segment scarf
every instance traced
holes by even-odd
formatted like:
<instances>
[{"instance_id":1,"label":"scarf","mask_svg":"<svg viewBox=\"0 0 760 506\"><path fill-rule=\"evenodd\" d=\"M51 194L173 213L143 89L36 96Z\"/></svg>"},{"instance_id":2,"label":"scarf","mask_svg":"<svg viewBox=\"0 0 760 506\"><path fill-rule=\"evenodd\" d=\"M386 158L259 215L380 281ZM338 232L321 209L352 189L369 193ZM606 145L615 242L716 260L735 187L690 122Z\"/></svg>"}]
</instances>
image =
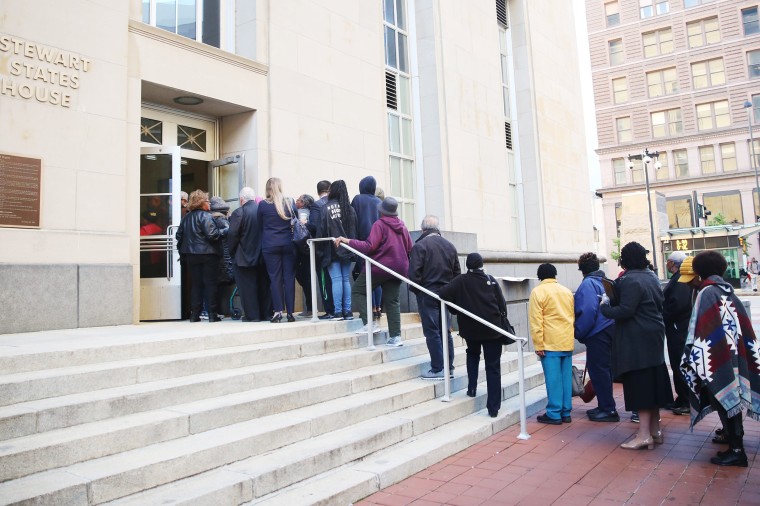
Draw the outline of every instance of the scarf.
<instances>
[{"instance_id":1,"label":"scarf","mask_svg":"<svg viewBox=\"0 0 760 506\"><path fill-rule=\"evenodd\" d=\"M708 393L715 397L730 417L740 414L744 407L751 418L760 420L760 358L757 340L749 318L742 303L734 293L733 288L719 276L710 276L704 283L696 299L690 319L685 349L680 368L690 389L689 401L691 409L691 428L703 418L713 411Z\"/></svg>"}]
</instances>

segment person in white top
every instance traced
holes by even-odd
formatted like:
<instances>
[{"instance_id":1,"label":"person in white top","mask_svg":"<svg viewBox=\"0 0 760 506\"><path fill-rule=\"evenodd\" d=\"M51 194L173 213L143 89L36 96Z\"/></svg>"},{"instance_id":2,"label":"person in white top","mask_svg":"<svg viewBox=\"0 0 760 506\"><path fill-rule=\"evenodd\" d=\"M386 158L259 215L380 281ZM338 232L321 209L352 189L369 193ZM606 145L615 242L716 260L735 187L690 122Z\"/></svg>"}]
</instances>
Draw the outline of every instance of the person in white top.
<instances>
[{"instance_id":1,"label":"person in white top","mask_svg":"<svg viewBox=\"0 0 760 506\"><path fill-rule=\"evenodd\" d=\"M760 263L754 258L756 257L751 257L747 264L747 270L750 276L751 287L754 292L757 292L757 278L760 273Z\"/></svg>"}]
</instances>

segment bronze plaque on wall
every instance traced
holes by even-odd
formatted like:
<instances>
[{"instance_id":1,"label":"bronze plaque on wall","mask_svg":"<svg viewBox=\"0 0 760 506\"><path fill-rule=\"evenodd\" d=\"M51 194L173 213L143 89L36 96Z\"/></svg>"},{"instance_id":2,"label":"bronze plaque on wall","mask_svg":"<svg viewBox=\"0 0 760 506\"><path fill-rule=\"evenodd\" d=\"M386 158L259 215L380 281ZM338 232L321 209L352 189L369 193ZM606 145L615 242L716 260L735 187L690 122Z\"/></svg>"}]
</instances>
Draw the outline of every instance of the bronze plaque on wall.
<instances>
[{"instance_id":1,"label":"bronze plaque on wall","mask_svg":"<svg viewBox=\"0 0 760 506\"><path fill-rule=\"evenodd\" d=\"M39 227L40 215L41 168L41 159L23 157L0 153L0 226L13 227Z\"/></svg>"}]
</instances>

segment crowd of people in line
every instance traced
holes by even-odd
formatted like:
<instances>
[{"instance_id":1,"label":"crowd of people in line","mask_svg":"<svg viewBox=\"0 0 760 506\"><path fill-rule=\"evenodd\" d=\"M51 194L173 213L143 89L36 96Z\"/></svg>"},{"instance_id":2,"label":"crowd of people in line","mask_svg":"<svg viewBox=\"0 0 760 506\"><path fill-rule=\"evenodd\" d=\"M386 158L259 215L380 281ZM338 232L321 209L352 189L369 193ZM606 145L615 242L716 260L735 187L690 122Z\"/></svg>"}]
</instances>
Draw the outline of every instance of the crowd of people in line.
<instances>
[{"instance_id":1,"label":"crowd of people in line","mask_svg":"<svg viewBox=\"0 0 760 506\"><path fill-rule=\"evenodd\" d=\"M586 346L586 360L590 381L597 398L598 406L587 411L588 418L595 422L620 422L612 390L613 381L622 382L625 410L633 412L632 421L638 422L638 431L620 447L628 449L652 449L665 438L660 426L660 409L667 409L678 415L691 414L691 428L710 413L717 412L722 424L711 441L729 446L710 460L717 465L746 467L748 463L743 444L743 409L752 418L760 420L760 357L757 340L746 310L731 285L723 279L728 264L720 252L707 250L689 258L682 252L672 253L665 264L672 277L663 289L647 258L648 250L634 241L622 247L620 261L623 272L615 281L608 280L600 270L597 256L588 252L579 258L578 265L584 277L575 294L557 283L557 269L551 264L540 265L537 273L540 283L531 293L529 304L530 333L545 374L548 400L546 412L537 417L537 422L556 425L571 422L572 354L575 338ZM673 373L673 390L665 360L666 338L668 359Z\"/></svg>"},{"instance_id":2,"label":"crowd of people in line","mask_svg":"<svg viewBox=\"0 0 760 506\"><path fill-rule=\"evenodd\" d=\"M712 441L730 445L710 460L724 466L748 466L743 444L742 412L760 420L760 352L751 322L733 287L722 278L728 265L719 251L704 251L691 258L679 251L670 255L665 266L672 275L664 289L651 267L645 247L633 241L622 248L619 261L623 271L614 282L605 277L595 253L583 253L576 263L584 278L574 293L557 282L557 268L548 262L537 267L538 285L531 291L528 306L529 332L544 373L547 396L546 411L537 417L539 423L558 425L571 422L574 340L585 345L588 376L598 404L586 413L592 422L620 422L613 394L613 381L622 382L625 407L639 429L621 448L651 449L665 440L660 425L660 408L678 415L691 414L691 427L714 410L723 422ZM176 235L178 251L192 281L190 322L199 321L204 301L211 322L219 321L217 283L232 279L239 289L244 321L289 321L295 321L295 280L303 287L307 306L300 316L312 316L310 258L305 245L294 242L294 224L300 220L312 238L333 238L319 243L316 258L320 298L325 311L321 320L353 320L352 300L356 302L363 325L356 333L371 336L377 332L384 307L388 325L387 347L402 346L399 292L401 281L384 269L371 265L372 314L367 314L365 265L352 250L371 258L393 272L411 279L431 365L421 378L435 380L444 378L444 346L448 347L449 373L454 375L454 348L450 310L442 322L440 297L503 329L507 306L497 280L484 272L482 255L470 252L462 273L456 247L441 234L438 217L429 215L422 220L420 236L415 242L398 214L398 201L384 196L371 176L360 180L359 193L350 201L344 180L317 183L317 197L286 198L279 178L267 180L264 199L257 199L252 187L240 190L238 207L227 219L229 204L200 190L192 192ZM512 340L465 314L458 315L459 331L467 345L468 396L476 397L480 354L484 355L488 414L497 417L502 397L500 360L503 346ZM671 365L673 389L665 357Z\"/></svg>"}]
</instances>

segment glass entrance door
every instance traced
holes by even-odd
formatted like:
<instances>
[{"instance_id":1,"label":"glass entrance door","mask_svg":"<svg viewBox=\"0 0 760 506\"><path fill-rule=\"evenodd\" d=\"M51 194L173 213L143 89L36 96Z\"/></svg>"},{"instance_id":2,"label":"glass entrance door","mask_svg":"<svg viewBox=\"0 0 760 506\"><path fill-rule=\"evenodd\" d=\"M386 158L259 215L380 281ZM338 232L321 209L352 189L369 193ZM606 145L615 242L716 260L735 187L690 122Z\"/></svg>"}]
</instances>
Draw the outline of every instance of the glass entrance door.
<instances>
[{"instance_id":1,"label":"glass entrance door","mask_svg":"<svg viewBox=\"0 0 760 506\"><path fill-rule=\"evenodd\" d=\"M141 173L140 186L140 291L140 320L165 320L181 318L181 270L176 249L174 236L181 219L180 204L180 147L152 147L141 149L140 168Z\"/></svg>"},{"instance_id":2,"label":"glass entrance door","mask_svg":"<svg viewBox=\"0 0 760 506\"><path fill-rule=\"evenodd\" d=\"M239 192L245 185L244 168L244 155L234 155L220 160L216 160L209 162L209 182L210 194L214 196L218 196L225 200L230 206L230 212L234 211L239 205Z\"/></svg>"}]
</instances>

